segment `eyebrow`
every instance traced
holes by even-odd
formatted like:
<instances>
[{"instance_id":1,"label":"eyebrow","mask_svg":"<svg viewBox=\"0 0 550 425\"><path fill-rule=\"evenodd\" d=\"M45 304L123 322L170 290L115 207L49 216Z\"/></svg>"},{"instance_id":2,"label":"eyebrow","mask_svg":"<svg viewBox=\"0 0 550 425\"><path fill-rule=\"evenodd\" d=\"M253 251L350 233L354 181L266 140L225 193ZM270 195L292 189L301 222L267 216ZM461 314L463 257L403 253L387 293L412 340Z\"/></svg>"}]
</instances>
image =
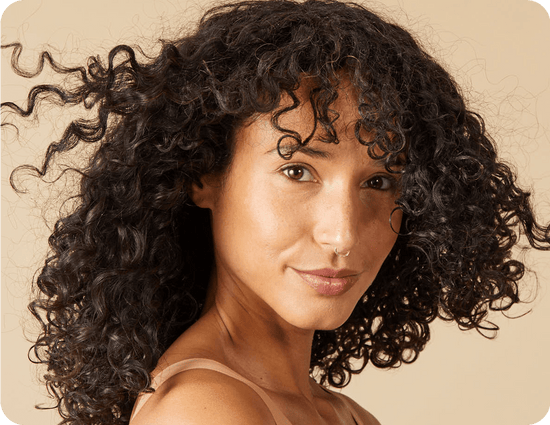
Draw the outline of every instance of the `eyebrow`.
<instances>
[{"instance_id":1,"label":"eyebrow","mask_svg":"<svg viewBox=\"0 0 550 425\"><path fill-rule=\"evenodd\" d=\"M333 155L326 151L310 147L306 145L307 146L303 146L293 153L301 153L314 158L331 159ZM385 168L385 158L377 159L373 159L371 158L376 166ZM269 154L278 153L278 148L274 148L266 152L265 154ZM284 155L285 149L283 146L281 150Z\"/></svg>"},{"instance_id":2,"label":"eyebrow","mask_svg":"<svg viewBox=\"0 0 550 425\"><path fill-rule=\"evenodd\" d=\"M315 158L331 159L332 155L329 152L317 149L307 146L302 146L297 150L293 153L302 153L308 156ZM268 154L279 153L278 147L270 150L265 153ZM284 154L286 154L288 150L283 146L280 151Z\"/></svg>"}]
</instances>

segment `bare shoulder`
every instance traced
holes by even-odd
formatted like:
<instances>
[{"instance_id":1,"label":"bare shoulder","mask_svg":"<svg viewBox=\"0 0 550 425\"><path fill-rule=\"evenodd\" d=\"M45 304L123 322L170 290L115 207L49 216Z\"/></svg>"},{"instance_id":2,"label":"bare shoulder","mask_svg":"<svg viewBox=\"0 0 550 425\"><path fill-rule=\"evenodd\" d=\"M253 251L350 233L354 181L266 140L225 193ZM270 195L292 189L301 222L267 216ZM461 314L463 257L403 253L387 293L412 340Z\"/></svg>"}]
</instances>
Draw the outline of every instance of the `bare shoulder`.
<instances>
[{"instance_id":1,"label":"bare shoulder","mask_svg":"<svg viewBox=\"0 0 550 425\"><path fill-rule=\"evenodd\" d=\"M370 413L362 407L351 398L341 393L339 395L346 399L346 400L355 410L359 414L360 418L365 425L381 425L379 421Z\"/></svg>"},{"instance_id":2,"label":"bare shoulder","mask_svg":"<svg viewBox=\"0 0 550 425\"><path fill-rule=\"evenodd\" d=\"M183 372L173 376L163 383L145 404L132 421L131 425L200 425L209 424L232 425L255 425L259 424L276 425L269 410L259 395L247 385L229 376L211 370L201 369L195 369Z\"/></svg>"}]
</instances>

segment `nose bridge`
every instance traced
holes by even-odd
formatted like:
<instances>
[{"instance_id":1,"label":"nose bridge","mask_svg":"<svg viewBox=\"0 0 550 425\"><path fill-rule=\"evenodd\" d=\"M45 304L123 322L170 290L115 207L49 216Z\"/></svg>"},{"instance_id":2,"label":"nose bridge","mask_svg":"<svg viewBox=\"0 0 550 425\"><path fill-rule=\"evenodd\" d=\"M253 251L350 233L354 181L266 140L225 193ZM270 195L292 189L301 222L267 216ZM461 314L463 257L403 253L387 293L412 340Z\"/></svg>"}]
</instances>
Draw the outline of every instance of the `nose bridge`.
<instances>
[{"instance_id":1,"label":"nose bridge","mask_svg":"<svg viewBox=\"0 0 550 425\"><path fill-rule=\"evenodd\" d=\"M357 193L354 193L350 187L340 184L333 187L326 191L323 197L320 201L318 212L316 234L316 238L319 243L325 245L329 245L341 252L346 252L351 250L357 241L358 235L358 231L360 200Z\"/></svg>"}]
</instances>

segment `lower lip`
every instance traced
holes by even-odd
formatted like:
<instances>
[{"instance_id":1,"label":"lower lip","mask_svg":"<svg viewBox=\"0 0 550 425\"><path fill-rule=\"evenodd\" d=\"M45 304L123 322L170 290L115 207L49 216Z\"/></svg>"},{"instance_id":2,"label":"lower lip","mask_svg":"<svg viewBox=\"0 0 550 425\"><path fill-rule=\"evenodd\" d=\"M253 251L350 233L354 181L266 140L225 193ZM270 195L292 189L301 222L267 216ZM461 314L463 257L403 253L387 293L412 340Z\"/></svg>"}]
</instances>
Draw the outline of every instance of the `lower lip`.
<instances>
[{"instance_id":1,"label":"lower lip","mask_svg":"<svg viewBox=\"0 0 550 425\"><path fill-rule=\"evenodd\" d=\"M316 275L299 271L296 270L297 274L311 287L319 293L323 295L334 296L341 294L349 285L351 283L352 277L347 277L335 278L323 276Z\"/></svg>"}]
</instances>

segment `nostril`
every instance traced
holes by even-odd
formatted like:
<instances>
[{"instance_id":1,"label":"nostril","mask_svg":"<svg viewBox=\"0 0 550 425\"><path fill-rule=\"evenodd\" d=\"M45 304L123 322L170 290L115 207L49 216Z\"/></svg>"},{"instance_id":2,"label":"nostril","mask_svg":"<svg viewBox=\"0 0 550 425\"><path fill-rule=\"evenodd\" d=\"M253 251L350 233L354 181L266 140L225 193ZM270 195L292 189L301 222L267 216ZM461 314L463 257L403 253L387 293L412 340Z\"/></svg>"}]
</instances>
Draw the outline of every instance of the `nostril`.
<instances>
[{"instance_id":1,"label":"nostril","mask_svg":"<svg viewBox=\"0 0 550 425\"><path fill-rule=\"evenodd\" d=\"M344 257L348 257L351 251L351 250L346 251L348 252L342 251L344 252L339 252L337 248L334 248L334 250L337 256Z\"/></svg>"}]
</instances>

